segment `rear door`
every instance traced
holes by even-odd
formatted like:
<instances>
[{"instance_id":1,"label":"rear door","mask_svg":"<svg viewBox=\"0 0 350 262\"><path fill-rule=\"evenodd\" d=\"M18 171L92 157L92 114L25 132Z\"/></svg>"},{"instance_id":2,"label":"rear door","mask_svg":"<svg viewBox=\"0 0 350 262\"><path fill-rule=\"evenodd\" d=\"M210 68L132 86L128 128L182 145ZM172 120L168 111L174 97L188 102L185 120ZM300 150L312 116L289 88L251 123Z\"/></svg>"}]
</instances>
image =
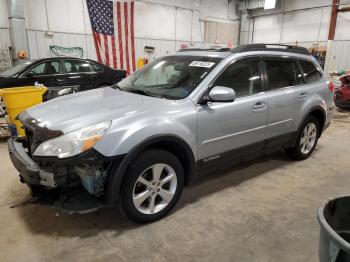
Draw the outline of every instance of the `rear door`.
<instances>
[{"instance_id":1,"label":"rear door","mask_svg":"<svg viewBox=\"0 0 350 262\"><path fill-rule=\"evenodd\" d=\"M266 138L282 138L281 143L283 143L285 139L289 139L293 133L297 131L299 124L299 120L300 108L302 104L308 97L304 94L303 90L305 87L303 77L296 59L288 57L272 57L264 56L263 59L265 66L266 77L268 89L267 93L269 94L269 105L267 126L266 133Z\"/></svg>"},{"instance_id":2,"label":"rear door","mask_svg":"<svg viewBox=\"0 0 350 262\"><path fill-rule=\"evenodd\" d=\"M65 74L61 81L65 87L69 86L70 87L75 87L79 91L84 91L89 90L95 88L98 78L97 72L94 71L89 62L85 60L75 59L65 59L63 62L63 69Z\"/></svg>"}]
</instances>

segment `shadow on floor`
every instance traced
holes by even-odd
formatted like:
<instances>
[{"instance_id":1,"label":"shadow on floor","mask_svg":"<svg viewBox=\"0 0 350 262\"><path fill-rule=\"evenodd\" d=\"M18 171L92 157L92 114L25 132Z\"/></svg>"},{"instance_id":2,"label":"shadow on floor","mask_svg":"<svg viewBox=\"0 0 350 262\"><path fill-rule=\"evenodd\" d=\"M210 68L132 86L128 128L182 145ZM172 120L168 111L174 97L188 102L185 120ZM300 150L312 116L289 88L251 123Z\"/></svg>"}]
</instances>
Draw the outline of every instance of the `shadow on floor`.
<instances>
[{"instance_id":1,"label":"shadow on floor","mask_svg":"<svg viewBox=\"0 0 350 262\"><path fill-rule=\"evenodd\" d=\"M95 236L104 231L112 231L114 236L122 235L123 232L137 229L141 227L152 227L152 224L141 225L132 223L122 215L119 208L104 208L97 212L89 214L81 215L75 214L71 215L59 213L56 209L46 206L36 204L27 206L14 208L33 234L42 234L60 237L78 237L82 238ZM204 197L224 189L236 186L246 181L265 174L271 171L293 163L281 152L273 155L261 157L252 161L237 165L233 167L207 174L186 187L180 200L176 207L167 217L156 223L166 223L176 215L176 212L183 208L187 205L195 202Z\"/></svg>"}]
</instances>

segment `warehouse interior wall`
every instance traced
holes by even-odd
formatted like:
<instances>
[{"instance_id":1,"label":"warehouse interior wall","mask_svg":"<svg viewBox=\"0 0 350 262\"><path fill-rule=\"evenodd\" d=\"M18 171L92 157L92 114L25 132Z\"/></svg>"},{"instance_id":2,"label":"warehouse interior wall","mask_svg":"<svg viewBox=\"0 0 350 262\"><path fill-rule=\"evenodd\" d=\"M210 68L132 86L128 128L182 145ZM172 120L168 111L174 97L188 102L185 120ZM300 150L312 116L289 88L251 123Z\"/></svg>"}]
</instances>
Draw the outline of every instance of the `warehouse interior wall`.
<instances>
[{"instance_id":1,"label":"warehouse interior wall","mask_svg":"<svg viewBox=\"0 0 350 262\"><path fill-rule=\"evenodd\" d=\"M150 59L174 52L183 46L194 47L206 47L212 44L226 47L229 37L219 37L211 42L206 42L204 38L205 30L205 22L210 21L219 25L217 35L230 34L232 44L238 44L238 34L239 16L236 9L238 0L234 0L230 2L223 0L214 1L210 0L196 0L192 1L182 0L135 0L135 41L136 57L145 57ZM26 31L28 40L30 58L38 58L51 56L49 46L54 45L65 47L82 47L84 51L84 57L96 59L96 55L91 32L91 28L85 0L31 0L25 2ZM8 28L8 19L6 4L7 0L0 0L0 34L7 34ZM154 53L150 54L144 51L145 45L155 47ZM9 45L8 38L1 35L2 42L0 45ZM222 28L226 28L223 33Z\"/></svg>"},{"instance_id":2,"label":"warehouse interior wall","mask_svg":"<svg viewBox=\"0 0 350 262\"><path fill-rule=\"evenodd\" d=\"M280 0L280 7L275 10L264 10L262 9L251 11L249 17L249 21L250 35L247 42L252 43L270 43L297 44L308 48L316 44L323 46L327 46L328 35L330 22L332 0L304 1L306 0ZM347 53L350 47L350 37L349 33L350 23L350 13L339 13L338 16L334 43L328 51L331 57L328 61L326 68L327 72L335 70L350 68L350 61L342 54ZM350 5L350 0L340 0L340 8Z\"/></svg>"}]
</instances>

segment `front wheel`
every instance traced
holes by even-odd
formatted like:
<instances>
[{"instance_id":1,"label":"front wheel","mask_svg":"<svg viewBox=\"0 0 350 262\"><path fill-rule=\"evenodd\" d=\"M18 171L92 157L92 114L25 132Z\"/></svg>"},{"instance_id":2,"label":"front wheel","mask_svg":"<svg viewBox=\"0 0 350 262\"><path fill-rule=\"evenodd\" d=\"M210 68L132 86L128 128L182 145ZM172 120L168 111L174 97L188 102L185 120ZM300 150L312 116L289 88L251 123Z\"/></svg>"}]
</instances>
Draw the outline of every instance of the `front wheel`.
<instances>
[{"instance_id":1,"label":"front wheel","mask_svg":"<svg viewBox=\"0 0 350 262\"><path fill-rule=\"evenodd\" d=\"M314 116L309 116L304 122L298 135L294 147L286 149L286 151L287 155L293 159L298 160L302 160L307 158L311 155L315 148L320 134L320 129L318 121Z\"/></svg>"},{"instance_id":2,"label":"front wheel","mask_svg":"<svg viewBox=\"0 0 350 262\"><path fill-rule=\"evenodd\" d=\"M121 201L122 209L126 216L133 221L142 223L155 221L165 216L171 210L178 200L182 192L184 185L184 170L178 158L169 152L162 150L150 150L142 153L137 158L130 166L125 176L122 187L121 194Z\"/></svg>"}]
</instances>

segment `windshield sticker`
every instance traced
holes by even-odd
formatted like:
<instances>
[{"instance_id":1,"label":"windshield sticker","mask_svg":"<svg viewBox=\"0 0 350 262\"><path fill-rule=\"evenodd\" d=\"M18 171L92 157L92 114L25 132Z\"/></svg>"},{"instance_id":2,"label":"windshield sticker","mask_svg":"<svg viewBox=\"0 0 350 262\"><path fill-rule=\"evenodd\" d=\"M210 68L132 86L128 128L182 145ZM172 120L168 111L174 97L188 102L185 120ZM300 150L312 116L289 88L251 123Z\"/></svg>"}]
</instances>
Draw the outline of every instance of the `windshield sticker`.
<instances>
[{"instance_id":1,"label":"windshield sticker","mask_svg":"<svg viewBox=\"0 0 350 262\"><path fill-rule=\"evenodd\" d=\"M200 67L209 68L211 67L216 63L212 62L196 61L195 61L194 61L190 63L189 66L196 67Z\"/></svg>"}]
</instances>

